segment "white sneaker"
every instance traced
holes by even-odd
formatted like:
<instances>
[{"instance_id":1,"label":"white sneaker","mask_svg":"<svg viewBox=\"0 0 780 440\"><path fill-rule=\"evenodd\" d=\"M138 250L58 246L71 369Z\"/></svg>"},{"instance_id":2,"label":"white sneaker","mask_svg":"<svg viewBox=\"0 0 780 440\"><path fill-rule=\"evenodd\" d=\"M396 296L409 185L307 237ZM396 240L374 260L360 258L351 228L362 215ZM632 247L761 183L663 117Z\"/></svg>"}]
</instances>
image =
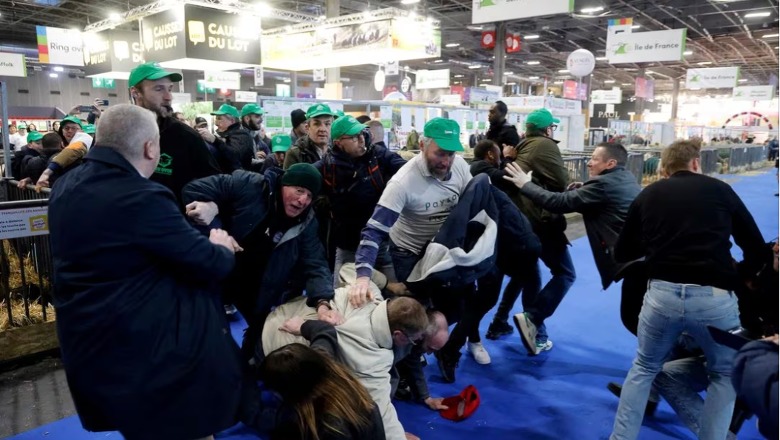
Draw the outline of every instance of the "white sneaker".
<instances>
[{"instance_id":1,"label":"white sneaker","mask_svg":"<svg viewBox=\"0 0 780 440\"><path fill-rule=\"evenodd\" d=\"M475 360L478 364L485 365L491 363L491 359L489 354L486 350L481 342L473 343L470 342L466 345L468 346L468 350L473 356Z\"/></svg>"}]
</instances>

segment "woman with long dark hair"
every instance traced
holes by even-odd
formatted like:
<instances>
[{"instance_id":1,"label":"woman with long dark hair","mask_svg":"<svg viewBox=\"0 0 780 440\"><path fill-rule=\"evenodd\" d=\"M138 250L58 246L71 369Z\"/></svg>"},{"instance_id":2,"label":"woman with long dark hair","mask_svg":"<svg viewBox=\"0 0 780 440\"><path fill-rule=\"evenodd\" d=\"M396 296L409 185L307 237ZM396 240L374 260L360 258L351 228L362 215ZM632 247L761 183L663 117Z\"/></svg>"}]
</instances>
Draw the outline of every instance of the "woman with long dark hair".
<instances>
[{"instance_id":1,"label":"woman with long dark hair","mask_svg":"<svg viewBox=\"0 0 780 440\"><path fill-rule=\"evenodd\" d=\"M260 369L260 376L265 385L281 397L290 416L278 424L271 438L282 440L385 440L383 423L378 408L362 385L347 368L316 349L296 343L275 350L266 357Z\"/></svg>"}]
</instances>

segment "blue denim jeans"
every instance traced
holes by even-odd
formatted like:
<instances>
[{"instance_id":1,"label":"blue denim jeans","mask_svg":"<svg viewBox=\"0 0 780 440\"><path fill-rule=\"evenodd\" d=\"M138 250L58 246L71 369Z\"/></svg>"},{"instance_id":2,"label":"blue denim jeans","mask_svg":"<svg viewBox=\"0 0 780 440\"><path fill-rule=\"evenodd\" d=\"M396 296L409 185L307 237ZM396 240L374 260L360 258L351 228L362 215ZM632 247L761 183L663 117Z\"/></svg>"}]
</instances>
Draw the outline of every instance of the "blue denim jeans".
<instances>
[{"instance_id":1,"label":"blue denim jeans","mask_svg":"<svg viewBox=\"0 0 780 440\"><path fill-rule=\"evenodd\" d=\"M709 325L725 330L731 330L740 326L736 295L732 292L708 286L672 283L660 280L650 280L639 318L637 355L624 383L613 429L610 439L615 440L637 439L645 408L653 381L661 370L669 353L675 346L680 335L684 332L692 338L705 353L709 383L706 396L700 417L699 440L722 440L726 437L733 410L735 395L730 379L735 351L714 341L705 327Z\"/></svg>"},{"instance_id":2,"label":"blue denim jeans","mask_svg":"<svg viewBox=\"0 0 780 440\"><path fill-rule=\"evenodd\" d=\"M537 327L537 343L545 343L548 338L544 321L553 314L576 279L575 268L568 250L568 246L564 243L547 242L543 241L540 258L551 271L552 277L542 289L523 293L523 301L524 311L530 315L530 319Z\"/></svg>"}]
</instances>

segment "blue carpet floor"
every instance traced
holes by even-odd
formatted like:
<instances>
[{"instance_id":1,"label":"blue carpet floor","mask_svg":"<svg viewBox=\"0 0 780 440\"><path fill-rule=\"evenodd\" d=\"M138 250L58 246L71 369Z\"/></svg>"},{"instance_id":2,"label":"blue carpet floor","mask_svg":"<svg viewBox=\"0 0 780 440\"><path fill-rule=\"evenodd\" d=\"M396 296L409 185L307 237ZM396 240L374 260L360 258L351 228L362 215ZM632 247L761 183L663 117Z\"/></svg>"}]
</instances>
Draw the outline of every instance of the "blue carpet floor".
<instances>
[{"instance_id":1,"label":"blue carpet floor","mask_svg":"<svg viewBox=\"0 0 780 440\"><path fill-rule=\"evenodd\" d=\"M417 404L397 402L396 407L405 429L424 439L472 440L477 439L565 439L592 440L609 438L618 401L604 387L610 381L622 382L631 364L636 347L636 339L622 327L619 317L620 285L613 285L606 291L601 291L599 278L586 237L574 242L571 252L577 271L577 281L555 314L547 323L550 337L555 343L553 350L536 357L528 357L516 333L499 341L484 341L492 359L491 365L477 365L469 354L463 355L455 384L442 384L433 356L427 370L432 395L440 396L455 395L468 384L477 385L483 404L470 419L457 423L442 419L437 413ZM778 216L777 181L773 171L748 175L720 176L733 186L753 215L767 241L778 236ZM122 437L116 433L86 433L75 416L11 437L15 440L72 440ZM694 439L693 435L681 424L666 403L662 403L654 417L645 419L639 439ZM220 439L240 440L257 438L249 429L238 426L218 435ZM760 439L754 419L746 421L738 437L744 440ZM492 316L492 311L482 325L483 335ZM234 335L240 338L240 326L234 325ZM735 257L742 253L735 247Z\"/></svg>"}]
</instances>

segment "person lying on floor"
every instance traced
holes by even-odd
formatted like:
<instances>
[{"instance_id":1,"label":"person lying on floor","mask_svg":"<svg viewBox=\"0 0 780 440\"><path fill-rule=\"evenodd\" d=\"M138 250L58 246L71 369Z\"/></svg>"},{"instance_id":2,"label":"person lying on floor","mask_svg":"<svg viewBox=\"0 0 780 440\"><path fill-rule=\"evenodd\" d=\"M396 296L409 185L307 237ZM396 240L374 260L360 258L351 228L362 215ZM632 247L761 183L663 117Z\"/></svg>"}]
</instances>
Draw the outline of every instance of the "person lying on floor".
<instances>
[{"instance_id":1,"label":"person lying on floor","mask_svg":"<svg viewBox=\"0 0 780 440\"><path fill-rule=\"evenodd\" d=\"M391 400L391 371L395 356L394 351L403 350L406 346L421 344L428 322L428 318L422 305L414 299L402 296L382 301L378 288L371 282L374 299L362 307L356 308L349 303L348 288L338 288L332 304L334 310L343 311L344 321L333 330L332 326L317 320L312 308L307 306L303 300L297 299L278 307L267 318L263 332L263 348L267 354L294 341L302 341L291 336L301 336L310 341L321 336L322 331L332 331L331 350L336 358L351 369L379 407L388 440L402 440L416 437L405 433ZM304 322L304 317L313 318Z\"/></svg>"}]
</instances>

